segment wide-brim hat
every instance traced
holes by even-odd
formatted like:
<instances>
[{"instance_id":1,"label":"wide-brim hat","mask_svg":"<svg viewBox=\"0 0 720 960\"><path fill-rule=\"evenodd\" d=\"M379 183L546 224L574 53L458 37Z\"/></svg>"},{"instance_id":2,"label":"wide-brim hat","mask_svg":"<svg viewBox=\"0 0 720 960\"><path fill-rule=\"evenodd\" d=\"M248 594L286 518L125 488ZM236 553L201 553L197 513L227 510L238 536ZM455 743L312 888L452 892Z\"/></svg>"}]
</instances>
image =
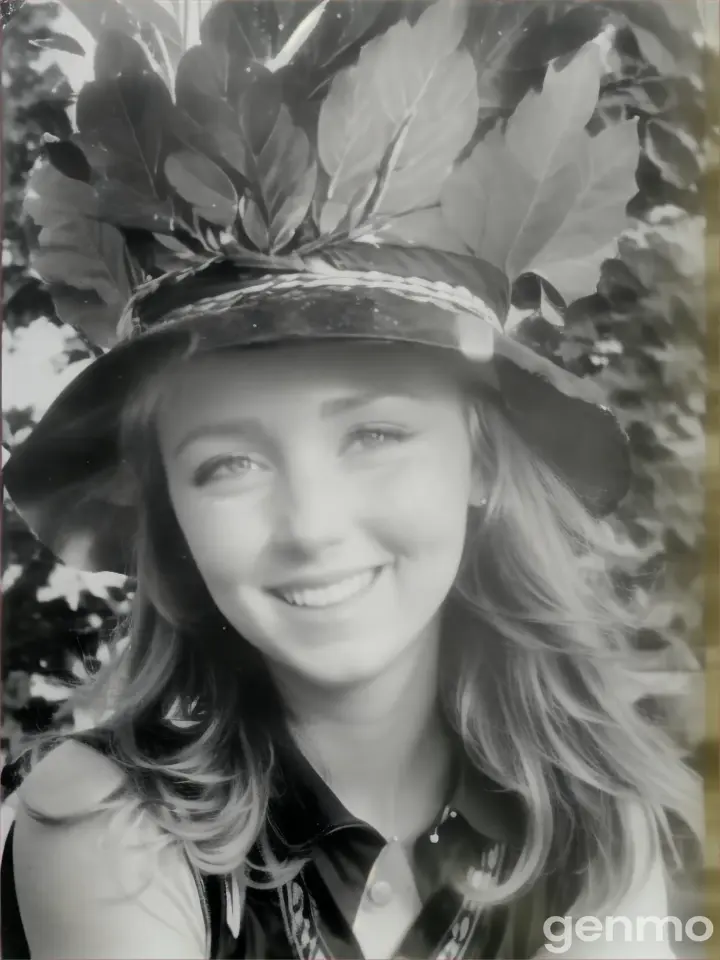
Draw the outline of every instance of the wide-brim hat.
<instances>
[{"instance_id":1,"label":"wide-brim hat","mask_svg":"<svg viewBox=\"0 0 720 960\"><path fill-rule=\"evenodd\" d=\"M48 158L30 182L28 211L41 228L35 265L50 287L60 313L104 350L57 398L26 440L15 448L3 472L9 495L36 535L62 559L82 569L131 572L136 507L122 496L121 414L127 397L174 346L201 351L326 340L408 344L453 352L485 391L491 390L517 432L596 516L608 514L628 490L630 471L627 439L594 381L569 373L523 341L521 326L508 324L513 276L504 265L481 256L486 239L472 242L465 209L458 215L458 196L475 168L481 173L483 142L459 161L477 127L473 58L463 45L467 22L463 4L440 0L411 22L400 20L381 36L358 42L357 61L338 70L318 111L301 123L282 99L277 71L260 71L242 94L218 87L212 59L223 47L226 26L251 6L223 0L206 19L202 45L187 52L177 72L175 101L129 38L112 37L113 66L98 51L98 78L83 90L77 104L78 132L67 142L49 144ZM438 150L425 148L415 129L423 100L393 124L366 133L363 151L348 161L333 125L342 124L369 75L400 54L412 63L414 42L432 71L433 57L442 64L433 98L442 100L442 83L466 91L448 128L433 131L444 143ZM406 233L414 193L421 216ZM588 149L581 124L575 150ZM128 123L139 147L127 148Z\"/></svg>"}]
</instances>

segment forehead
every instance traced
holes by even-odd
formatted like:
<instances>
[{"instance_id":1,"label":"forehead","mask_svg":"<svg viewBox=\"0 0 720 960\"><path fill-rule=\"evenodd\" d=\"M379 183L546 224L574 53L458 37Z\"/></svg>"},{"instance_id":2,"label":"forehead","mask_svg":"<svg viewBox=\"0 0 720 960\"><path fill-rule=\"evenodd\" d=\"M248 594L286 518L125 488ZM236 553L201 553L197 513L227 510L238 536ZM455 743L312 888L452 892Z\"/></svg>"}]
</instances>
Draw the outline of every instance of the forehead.
<instances>
[{"instance_id":1,"label":"forehead","mask_svg":"<svg viewBox=\"0 0 720 960\"><path fill-rule=\"evenodd\" d=\"M226 351L194 356L168 373L163 384L163 409L195 416L215 407L238 406L257 412L290 403L294 405L311 404L328 396L351 392L406 394L428 402L458 397L462 390L464 373L460 362L450 351L406 345L326 342Z\"/></svg>"}]
</instances>

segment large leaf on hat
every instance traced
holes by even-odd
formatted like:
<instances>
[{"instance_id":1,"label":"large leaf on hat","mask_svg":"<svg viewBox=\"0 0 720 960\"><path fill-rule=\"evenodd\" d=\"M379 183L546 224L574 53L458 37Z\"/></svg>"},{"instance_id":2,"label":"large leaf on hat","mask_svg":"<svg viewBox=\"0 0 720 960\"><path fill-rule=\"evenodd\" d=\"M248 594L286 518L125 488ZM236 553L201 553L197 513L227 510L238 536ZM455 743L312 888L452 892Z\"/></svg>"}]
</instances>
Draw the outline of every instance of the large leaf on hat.
<instances>
[{"instance_id":1,"label":"large leaf on hat","mask_svg":"<svg viewBox=\"0 0 720 960\"><path fill-rule=\"evenodd\" d=\"M39 247L33 252L32 265L54 294L54 287L62 288L63 298L54 298L63 319L82 330L92 342L102 347L112 345L116 336L116 327L121 311L132 294L134 283L129 266L127 249L124 235L112 225L85 217L76 216L71 220L62 220L51 226L42 227L39 238ZM69 288L95 294L94 309L82 309L84 299L81 293L74 297Z\"/></svg>"},{"instance_id":2,"label":"large leaf on hat","mask_svg":"<svg viewBox=\"0 0 720 960\"><path fill-rule=\"evenodd\" d=\"M241 213L242 226L250 241L262 252L272 252L281 249L288 244L307 215L314 194L317 177L317 164L306 134L293 120L280 95L279 87L273 83L255 84L243 100L242 125L246 149L246 172L250 185L250 192L243 202Z\"/></svg>"},{"instance_id":3,"label":"large leaf on hat","mask_svg":"<svg viewBox=\"0 0 720 960\"><path fill-rule=\"evenodd\" d=\"M195 213L214 224L229 227L233 224L237 216L239 198L231 180L212 160L200 153L186 150L170 154L165 164L165 171L167 178L181 197L193 206Z\"/></svg>"},{"instance_id":4,"label":"large leaf on hat","mask_svg":"<svg viewBox=\"0 0 720 960\"><path fill-rule=\"evenodd\" d=\"M318 146L320 160L329 177L326 208L321 217L321 231L332 231L343 218L343 212L356 205L358 222L372 214L398 213L434 202L444 179L461 150L467 145L475 130L478 106L475 69L470 54L458 49L466 28L467 9L451 0L440 0L424 11L413 26L404 19L364 46L356 65L336 76L320 111Z\"/></svg>"},{"instance_id":5,"label":"large leaf on hat","mask_svg":"<svg viewBox=\"0 0 720 960\"><path fill-rule=\"evenodd\" d=\"M441 208L446 221L471 250L505 270L512 280L524 273L535 273L547 279L567 302L594 292L603 260L613 255L617 238L627 224L627 204L637 191L635 175L640 153L635 121L626 121L609 127L598 136L590 137L585 128L597 105L600 81L604 71L600 44L590 43L567 66L551 65L541 92L528 94L511 119L504 137L496 131L484 139L444 185Z\"/></svg>"},{"instance_id":6,"label":"large leaf on hat","mask_svg":"<svg viewBox=\"0 0 720 960\"><path fill-rule=\"evenodd\" d=\"M175 131L173 102L165 84L155 74L123 73L89 83L79 95L76 113L79 133L73 140L82 149L93 169L92 182L101 201L101 217L121 226L155 230L173 230L174 209L169 197L163 171L163 163L169 140Z\"/></svg>"},{"instance_id":7,"label":"large leaf on hat","mask_svg":"<svg viewBox=\"0 0 720 960\"><path fill-rule=\"evenodd\" d=\"M138 193L156 199L160 198L159 184L163 141L172 115L173 105L169 90L158 76L125 74L114 78L95 81L86 85L79 95L76 109L77 127L84 143L97 151L96 156L103 157L103 150L107 161L103 174L109 178L123 181Z\"/></svg>"},{"instance_id":8,"label":"large leaf on hat","mask_svg":"<svg viewBox=\"0 0 720 960\"><path fill-rule=\"evenodd\" d=\"M65 221L75 219L78 215L90 217L96 216L98 211L98 199L95 191L89 184L77 179L65 176L51 162L45 161L35 167L28 180L24 201L24 210L35 222L38 226L45 227L52 226Z\"/></svg>"},{"instance_id":9,"label":"large leaf on hat","mask_svg":"<svg viewBox=\"0 0 720 960\"><path fill-rule=\"evenodd\" d=\"M240 124L240 113L243 97L257 80L266 76L268 71L257 65L246 65L242 72L242 91L230 101L227 87L229 82L223 64L223 59L208 45L199 45L189 49L178 66L175 85L177 106L183 119L193 128L190 138L181 139L223 161L231 171L245 176L247 163L245 137Z\"/></svg>"}]
</instances>

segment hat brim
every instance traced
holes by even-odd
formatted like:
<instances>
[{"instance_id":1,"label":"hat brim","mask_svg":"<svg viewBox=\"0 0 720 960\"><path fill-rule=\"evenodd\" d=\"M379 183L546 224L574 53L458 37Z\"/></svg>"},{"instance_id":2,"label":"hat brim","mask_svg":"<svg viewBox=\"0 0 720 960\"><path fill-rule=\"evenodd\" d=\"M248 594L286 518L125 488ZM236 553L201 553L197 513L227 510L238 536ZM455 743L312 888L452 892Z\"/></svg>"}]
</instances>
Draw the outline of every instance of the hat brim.
<instances>
[{"instance_id":1,"label":"hat brim","mask_svg":"<svg viewBox=\"0 0 720 960\"><path fill-rule=\"evenodd\" d=\"M126 398L167 353L172 341L200 352L232 347L325 340L357 340L409 344L453 350L467 361L469 372L484 383L493 383L515 428L532 449L547 462L593 514L601 516L611 511L627 492L630 479L628 440L593 381L575 377L478 317L428 303L411 302L386 291L335 291L313 291L280 309L271 301L211 315L196 316L157 326L103 354L75 378L50 407L28 438L14 450L4 469L6 487L16 507L40 540L67 564L89 571L130 572L135 509L107 496L107 475L120 466L119 423Z\"/></svg>"}]
</instances>

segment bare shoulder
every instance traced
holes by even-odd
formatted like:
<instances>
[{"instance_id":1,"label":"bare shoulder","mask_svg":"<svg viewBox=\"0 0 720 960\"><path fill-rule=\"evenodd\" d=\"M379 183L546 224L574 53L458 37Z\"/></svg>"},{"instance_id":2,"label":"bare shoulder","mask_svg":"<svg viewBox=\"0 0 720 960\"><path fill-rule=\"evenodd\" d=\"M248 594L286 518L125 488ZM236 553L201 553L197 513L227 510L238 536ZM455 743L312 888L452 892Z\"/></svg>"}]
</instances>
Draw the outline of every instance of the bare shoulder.
<instances>
[{"instance_id":1,"label":"bare shoulder","mask_svg":"<svg viewBox=\"0 0 720 960\"><path fill-rule=\"evenodd\" d=\"M26 778L18 792L20 801L49 816L70 816L94 807L124 783L125 777L119 765L89 746L74 740L67 740L46 755L32 770Z\"/></svg>"},{"instance_id":2,"label":"bare shoulder","mask_svg":"<svg viewBox=\"0 0 720 960\"><path fill-rule=\"evenodd\" d=\"M168 844L160 828L138 811L130 796L112 811L101 811L64 822L46 823L32 817L25 805L48 817L70 817L90 810L125 782L120 766L87 746L69 740L46 756L32 771L21 788L22 797L16 813L13 852L15 885L21 916L33 960L72 958L202 958L206 956L205 932L200 899L190 867L180 851Z\"/></svg>"}]
</instances>

